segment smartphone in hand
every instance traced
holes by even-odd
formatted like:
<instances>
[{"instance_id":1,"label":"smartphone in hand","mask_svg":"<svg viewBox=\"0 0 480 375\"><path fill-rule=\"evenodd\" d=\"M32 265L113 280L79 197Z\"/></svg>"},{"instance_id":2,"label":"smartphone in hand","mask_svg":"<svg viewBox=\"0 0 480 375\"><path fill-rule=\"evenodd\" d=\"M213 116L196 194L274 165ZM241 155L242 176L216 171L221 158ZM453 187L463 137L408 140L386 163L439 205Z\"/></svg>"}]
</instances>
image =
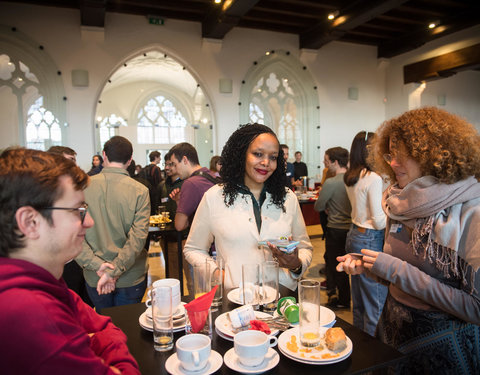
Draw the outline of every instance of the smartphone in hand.
<instances>
[{"instance_id":1,"label":"smartphone in hand","mask_svg":"<svg viewBox=\"0 0 480 375\"><path fill-rule=\"evenodd\" d=\"M298 241L290 241L286 239L268 239L270 240L260 241L259 240L258 245L263 245L267 246L267 243L270 243L276 246L279 250L288 254L290 254L293 252L300 242Z\"/></svg>"}]
</instances>

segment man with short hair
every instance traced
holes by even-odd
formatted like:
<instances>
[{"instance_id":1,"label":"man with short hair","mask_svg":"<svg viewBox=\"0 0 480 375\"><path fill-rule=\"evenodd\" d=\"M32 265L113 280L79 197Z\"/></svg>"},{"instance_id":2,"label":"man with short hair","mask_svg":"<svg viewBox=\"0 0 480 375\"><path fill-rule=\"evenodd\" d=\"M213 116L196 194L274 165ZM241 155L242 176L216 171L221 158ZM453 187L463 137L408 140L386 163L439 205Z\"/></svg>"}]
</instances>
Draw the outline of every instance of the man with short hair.
<instances>
[{"instance_id":1,"label":"man with short hair","mask_svg":"<svg viewBox=\"0 0 480 375\"><path fill-rule=\"evenodd\" d=\"M171 161L172 152L170 151L166 153L164 158L165 162L165 167L166 179L165 179L161 189L161 204L165 205L167 210L170 214L171 219L175 217L177 209L177 202L169 197L170 193L176 188L181 189L183 182L178 173L174 162Z\"/></svg>"},{"instance_id":2,"label":"man with short hair","mask_svg":"<svg viewBox=\"0 0 480 375\"><path fill-rule=\"evenodd\" d=\"M293 188L294 178L294 167L292 163L288 162L289 154L289 149L288 145L285 144L281 144L280 147L283 151L284 156L284 160L286 164L286 185L291 189Z\"/></svg>"},{"instance_id":3,"label":"man with short hair","mask_svg":"<svg viewBox=\"0 0 480 375\"><path fill-rule=\"evenodd\" d=\"M299 180L304 176L308 176L308 170L307 165L303 162L301 161L302 157L302 153L300 151L296 151L294 155L295 155L295 162L293 163L294 169L294 179L296 183Z\"/></svg>"},{"instance_id":4,"label":"man with short hair","mask_svg":"<svg viewBox=\"0 0 480 375\"><path fill-rule=\"evenodd\" d=\"M335 257L345 255L345 246L347 234L351 225L351 205L346 190L343 178L346 171L349 158L349 151L341 147L335 147L327 150L324 157L324 164L335 176L326 180L320 192L314 207L316 211L326 211L328 215L328 219L325 248L325 264L328 300L328 306L334 308L350 308L350 290L349 279L347 274L336 271L337 261Z\"/></svg>"},{"instance_id":5,"label":"man with short hair","mask_svg":"<svg viewBox=\"0 0 480 375\"><path fill-rule=\"evenodd\" d=\"M94 306L88 295L86 287L82 268L72 259L71 261L65 264L64 269L62 276L68 287L77 293L82 299L85 302L91 306ZM76 157L77 153L72 149L68 147L62 146L51 146L47 152L53 153L61 155L67 159L71 160L76 163Z\"/></svg>"},{"instance_id":6,"label":"man with short hair","mask_svg":"<svg viewBox=\"0 0 480 375\"><path fill-rule=\"evenodd\" d=\"M36 150L19 148L4 151L0 156L0 354L2 373L9 374L140 374L137 363L128 350L125 336L107 317L99 315L76 294L68 288L61 277L64 265L80 253L86 230L95 224L87 211L83 190L88 185L88 176L72 162L59 155Z\"/></svg>"},{"instance_id":7,"label":"man with short hair","mask_svg":"<svg viewBox=\"0 0 480 375\"><path fill-rule=\"evenodd\" d=\"M189 227L192 221L197 208L205 192L218 181L208 168L200 167L197 151L191 144L185 142L175 145L170 151L171 155L170 159L179 176L184 181L181 190L177 188L170 193L170 198L174 199L177 203L177 209L175 217L175 227L177 231L181 231Z\"/></svg>"},{"instance_id":8,"label":"man with short hair","mask_svg":"<svg viewBox=\"0 0 480 375\"><path fill-rule=\"evenodd\" d=\"M97 309L114 306L140 302L146 290L147 256L145 244L148 233L150 210L150 202L148 190L145 186L131 178L126 170L132 159L133 150L132 145L125 137L115 136L105 143L103 152L104 168L100 173L92 177L90 185L85 191L86 201L89 205L89 212L96 222L96 226L87 230L82 253L75 259L84 269L88 293Z\"/></svg>"},{"instance_id":9,"label":"man with short hair","mask_svg":"<svg viewBox=\"0 0 480 375\"><path fill-rule=\"evenodd\" d=\"M76 156L77 154L72 148L64 146L52 146L46 151L49 152L59 154L68 159L71 160L76 163Z\"/></svg>"}]
</instances>

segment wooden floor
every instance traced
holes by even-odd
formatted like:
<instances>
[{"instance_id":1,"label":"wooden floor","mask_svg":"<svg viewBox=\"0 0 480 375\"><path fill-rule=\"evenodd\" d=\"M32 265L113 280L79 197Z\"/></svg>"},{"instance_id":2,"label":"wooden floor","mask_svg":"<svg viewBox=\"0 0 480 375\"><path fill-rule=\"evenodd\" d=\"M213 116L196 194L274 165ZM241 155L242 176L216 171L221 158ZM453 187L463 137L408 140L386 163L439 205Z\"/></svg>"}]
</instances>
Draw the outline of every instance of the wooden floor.
<instances>
[{"instance_id":1,"label":"wooden floor","mask_svg":"<svg viewBox=\"0 0 480 375\"><path fill-rule=\"evenodd\" d=\"M304 275L304 278L311 278L323 281L326 277L318 271L325 267L324 260L325 242L322 238L322 230L320 225L312 225L306 227L314 249L312 263ZM156 280L165 277L165 263L160 244L152 241L149 252L149 261L148 284L149 287ZM178 270L176 256L176 244L169 245L169 259L172 263L170 266L170 272L175 278L176 270ZM336 315L349 322L352 323L352 312L350 307L350 309L335 310ZM324 305L327 301L327 296L325 291L321 291L321 304ZM185 275L184 278L185 294L188 294L186 287Z\"/></svg>"}]
</instances>

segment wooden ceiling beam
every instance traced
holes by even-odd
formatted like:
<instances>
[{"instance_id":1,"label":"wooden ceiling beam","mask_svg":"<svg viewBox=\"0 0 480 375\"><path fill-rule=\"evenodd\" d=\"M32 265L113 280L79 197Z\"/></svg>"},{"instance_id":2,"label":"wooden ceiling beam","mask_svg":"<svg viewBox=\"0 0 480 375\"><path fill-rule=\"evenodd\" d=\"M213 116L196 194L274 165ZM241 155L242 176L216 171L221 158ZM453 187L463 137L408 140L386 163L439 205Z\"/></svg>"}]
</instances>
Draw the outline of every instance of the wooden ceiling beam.
<instances>
[{"instance_id":1,"label":"wooden ceiling beam","mask_svg":"<svg viewBox=\"0 0 480 375\"><path fill-rule=\"evenodd\" d=\"M81 24L83 26L88 26L99 27L103 28L105 23L106 5L106 0L80 0L80 4Z\"/></svg>"},{"instance_id":2,"label":"wooden ceiling beam","mask_svg":"<svg viewBox=\"0 0 480 375\"><path fill-rule=\"evenodd\" d=\"M406 84L415 82L419 83L423 81L433 80L450 76L454 74L458 71L473 67L480 66L480 43L469 47L464 48L432 58L424 60L404 66L404 83Z\"/></svg>"},{"instance_id":3,"label":"wooden ceiling beam","mask_svg":"<svg viewBox=\"0 0 480 375\"><path fill-rule=\"evenodd\" d=\"M306 32L300 34L300 48L313 49L317 49L330 42L339 39L349 31L372 19L393 9L409 0L386 0L373 2L373 1L357 3L348 9L339 10L340 14L335 21L330 21L326 19L315 26Z\"/></svg>"},{"instance_id":4,"label":"wooden ceiling beam","mask_svg":"<svg viewBox=\"0 0 480 375\"><path fill-rule=\"evenodd\" d=\"M202 37L206 38L221 39L234 27L238 24L242 17L246 14L257 4L259 0L232 0L230 5L226 10L222 9L227 2L214 7L207 15L205 19L202 23Z\"/></svg>"},{"instance_id":5,"label":"wooden ceiling beam","mask_svg":"<svg viewBox=\"0 0 480 375\"><path fill-rule=\"evenodd\" d=\"M378 58L390 58L415 49L432 40L442 37L478 24L478 16L480 9L480 3L477 3L474 8L467 13L458 14L447 19L443 19L440 25L433 29L428 29L426 24L421 28L409 33L403 34L402 37L392 39L389 41L379 45L377 54Z\"/></svg>"}]
</instances>

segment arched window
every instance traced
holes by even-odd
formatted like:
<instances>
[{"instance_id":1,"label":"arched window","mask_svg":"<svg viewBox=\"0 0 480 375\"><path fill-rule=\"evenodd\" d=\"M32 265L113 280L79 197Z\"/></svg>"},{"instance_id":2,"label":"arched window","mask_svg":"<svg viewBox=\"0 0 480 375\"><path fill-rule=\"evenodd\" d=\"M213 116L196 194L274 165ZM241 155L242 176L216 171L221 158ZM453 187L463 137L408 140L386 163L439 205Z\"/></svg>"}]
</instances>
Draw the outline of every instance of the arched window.
<instances>
[{"instance_id":1,"label":"arched window","mask_svg":"<svg viewBox=\"0 0 480 375\"><path fill-rule=\"evenodd\" d=\"M0 79L0 137L4 145L19 145L44 150L53 145L59 145L65 143L66 133L66 98L62 78L58 75L59 70L46 51L38 48L38 43L30 39L19 31L0 24Z\"/></svg>"},{"instance_id":2,"label":"arched window","mask_svg":"<svg viewBox=\"0 0 480 375\"><path fill-rule=\"evenodd\" d=\"M179 109L168 99L162 95L158 95L148 100L138 113L137 134L137 142L140 144L148 144L152 143L159 144L175 144L185 141L186 137L185 132L187 121L185 117Z\"/></svg>"},{"instance_id":3,"label":"arched window","mask_svg":"<svg viewBox=\"0 0 480 375\"><path fill-rule=\"evenodd\" d=\"M127 122L121 117L115 114L111 114L111 115L104 118L103 119L99 118L100 121L99 128L101 147L103 149L104 144L112 137L119 134L118 128L121 126L128 126Z\"/></svg>"},{"instance_id":4,"label":"arched window","mask_svg":"<svg viewBox=\"0 0 480 375\"><path fill-rule=\"evenodd\" d=\"M52 113L43 107L43 97L39 97L28 111L28 115L26 129L26 147L46 151L49 147L62 144L62 135L60 125L58 120Z\"/></svg>"},{"instance_id":5,"label":"arched window","mask_svg":"<svg viewBox=\"0 0 480 375\"><path fill-rule=\"evenodd\" d=\"M319 106L318 97L313 79L309 72L299 60L286 51L275 51L275 53L258 59L257 63L248 71L241 88L240 103L247 103L247 106L242 105L240 115L240 123L251 122L262 123L272 128L278 136L280 142L288 145L291 151L291 157L296 150L302 152L312 174L320 173L317 167L321 159L319 153Z\"/></svg>"}]
</instances>

